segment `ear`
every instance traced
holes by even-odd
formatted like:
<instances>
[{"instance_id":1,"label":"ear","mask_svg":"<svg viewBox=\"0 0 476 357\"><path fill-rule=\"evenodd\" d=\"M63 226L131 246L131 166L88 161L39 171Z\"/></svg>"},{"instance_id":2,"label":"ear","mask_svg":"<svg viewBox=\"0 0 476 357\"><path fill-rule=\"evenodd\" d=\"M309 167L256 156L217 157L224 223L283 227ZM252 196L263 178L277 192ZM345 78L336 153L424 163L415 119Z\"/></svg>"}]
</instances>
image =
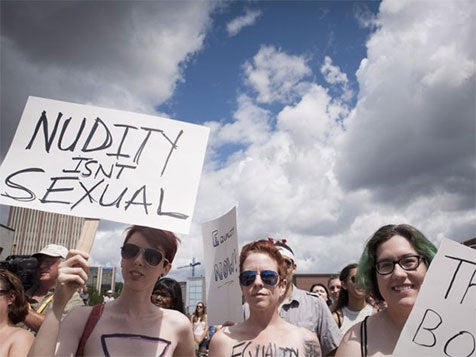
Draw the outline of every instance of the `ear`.
<instances>
[{"instance_id":1,"label":"ear","mask_svg":"<svg viewBox=\"0 0 476 357\"><path fill-rule=\"evenodd\" d=\"M172 264L168 262L166 262L166 264L164 266L164 272L162 276L160 277L167 275L171 269L172 268Z\"/></svg>"},{"instance_id":2,"label":"ear","mask_svg":"<svg viewBox=\"0 0 476 357\"><path fill-rule=\"evenodd\" d=\"M8 306L14 303L16 299L15 294L11 292L7 297L7 304Z\"/></svg>"},{"instance_id":3,"label":"ear","mask_svg":"<svg viewBox=\"0 0 476 357\"><path fill-rule=\"evenodd\" d=\"M286 291L287 281L286 279L280 279L279 284L278 282L278 287L280 290L279 295L281 299L284 295Z\"/></svg>"}]
</instances>

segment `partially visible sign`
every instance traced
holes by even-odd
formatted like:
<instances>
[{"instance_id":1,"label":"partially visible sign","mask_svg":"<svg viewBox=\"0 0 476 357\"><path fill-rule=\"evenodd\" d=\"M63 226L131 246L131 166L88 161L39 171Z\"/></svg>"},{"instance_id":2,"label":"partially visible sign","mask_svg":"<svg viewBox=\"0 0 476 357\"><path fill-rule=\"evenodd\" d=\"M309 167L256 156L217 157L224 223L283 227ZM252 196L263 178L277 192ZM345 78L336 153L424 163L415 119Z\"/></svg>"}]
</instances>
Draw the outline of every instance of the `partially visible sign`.
<instances>
[{"instance_id":1,"label":"partially visible sign","mask_svg":"<svg viewBox=\"0 0 476 357\"><path fill-rule=\"evenodd\" d=\"M202 229L204 248L204 256L206 277L207 305L207 312L209 323L214 325L218 325L222 324L226 321L241 322L243 320L242 307L242 295L238 279L239 275L239 256L236 217L236 209L235 207L218 219L207 222L202 225Z\"/></svg>"},{"instance_id":2,"label":"partially visible sign","mask_svg":"<svg viewBox=\"0 0 476 357\"><path fill-rule=\"evenodd\" d=\"M427 273L416 302L400 336L399 340L394 351L394 356L476 356L476 250L450 240L443 240L437 254L433 260Z\"/></svg>"},{"instance_id":3,"label":"partially visible sign","mask_svg":"<svg viewBox=\"0 0 476 357\"><path fill-rule=\"evenodd\" d=\"M83 217L97 218L161 228L181 233L189 233L209 132L209 128L165 118L33 97L29 97L11 147L0 168L0 203Z\"/></svg>"}]
</instances>

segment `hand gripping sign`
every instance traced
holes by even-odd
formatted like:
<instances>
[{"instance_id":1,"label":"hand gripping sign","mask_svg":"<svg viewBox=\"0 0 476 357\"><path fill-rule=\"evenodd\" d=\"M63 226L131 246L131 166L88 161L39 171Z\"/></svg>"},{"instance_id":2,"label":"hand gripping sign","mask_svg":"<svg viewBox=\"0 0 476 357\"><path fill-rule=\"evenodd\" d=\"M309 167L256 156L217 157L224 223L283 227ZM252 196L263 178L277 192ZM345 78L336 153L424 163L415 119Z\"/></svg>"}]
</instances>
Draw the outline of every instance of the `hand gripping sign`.
<instances>
[{"instance_id":1,"label":"hand gripping sign","mask_svg":"<svg viewBox=\"0 0 476 357\"><path fill-rule=\"evenodd\" d=\"M165 118L33 97L29 97L12 144L0 168L0 203L83 217L102 219L166 229L180 233L188 233L190 226L208 139L209 129L205 127Z\"/></svg>"}]
</instances>

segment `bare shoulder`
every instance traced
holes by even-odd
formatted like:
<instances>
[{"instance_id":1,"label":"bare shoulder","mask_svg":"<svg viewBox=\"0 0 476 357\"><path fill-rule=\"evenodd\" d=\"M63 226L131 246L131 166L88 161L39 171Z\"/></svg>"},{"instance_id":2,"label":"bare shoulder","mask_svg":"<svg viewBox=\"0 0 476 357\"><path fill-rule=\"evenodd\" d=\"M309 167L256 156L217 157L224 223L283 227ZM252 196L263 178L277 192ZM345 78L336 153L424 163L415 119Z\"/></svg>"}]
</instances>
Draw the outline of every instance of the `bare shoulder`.
<instances>
[{"instance_id":1,"label":"bare shoulder","mask_svg":"<svg viewBox=\"0 0 476 357\"><path fill-rule=\"evenodd\" d=\"M187 316L186 316L182 313L178 311L169 309L161 309L162 315L163 320L178 327L183 326L187 326L187 328L190 324L190 321Z\"/></svg>"},{"instance_id":2,"label":"bare shoulder","mask_svg":"<svg viewBox=\"0 0 476 357\"><path fill-rule=\"evenodd\" d=\"M348 330L343 337L339 346L336 353L336 357L345 357L349 356L360 355L361 339L361 332L360 334L361 323L357 323Z\"/></svg>"},{"instance_id":3,"label":"bare shoulder","mask_svg":"<svg viewBox=\"0 0 476 357\"><path fill-rule=\"evenodd\" d=\"M69 314L65 316L61 324L60 334L66 330L67 330L74 334L74 332L78 331L78 333L82 334L83 328L91 313L92 307L88 306L79 306L74 308L73 308Z\"/></svg>"},{"instance_id":4,"label":"bare shoulder","mask_svg":"<svg viewBox=\"0 0 476 357\"><path fill-rule=\"evenodd\" d=\"M11 334L12 340L13 344L14 343L31 345L33 343L34 339L34 335L30 332L22 328L15 328L15 331Z\"/></svg>"}]
</instances>

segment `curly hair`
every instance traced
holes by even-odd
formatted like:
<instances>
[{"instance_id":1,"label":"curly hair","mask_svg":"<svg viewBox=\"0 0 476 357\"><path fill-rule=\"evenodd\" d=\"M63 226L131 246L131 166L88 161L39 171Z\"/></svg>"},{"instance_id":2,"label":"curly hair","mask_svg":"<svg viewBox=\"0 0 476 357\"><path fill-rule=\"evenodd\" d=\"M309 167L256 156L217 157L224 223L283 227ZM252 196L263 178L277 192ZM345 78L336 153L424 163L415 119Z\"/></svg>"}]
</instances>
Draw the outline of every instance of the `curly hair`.
<instances>
[{"instance_id":1,"label":"curly hair","mask_svg":"<svg viewBox=\"0 0 476 357\"><path fill-rule=\"evenodd\" d=\"M150 244L155 247L164 249L165 257L170 263L172 263L178 248L178 244L180 240L175 234L169 231L165 230L159 229L143 226L134 225L127 228L124 243L125 245L130 238L134 233L140 233L146 240Z\"/></svg>"},{"instance_id":2,"label":"curly hair","mask_svg":"<svg viewBox=\"0 0 476 357\"><path fill-rule=\"evenodd\" d=\"M267 240L259 240L247 244L243 246L240 255L240 259L239 268L240 274L243 270L243 265L245 261L249 254L254 253L262 253L266 254L270 257L277 262L278 270L278 275L283 281L286 277L286 264L284 258L276 247L275 244Z\"/></svg>"},{"instance_id":3,"label":"curly hair","mask_svg":"<svg viewBox=\"0 0 476 357\"><path fill-rule=\"evenodd\" d=\"M26 297L24 293L24 289L22 285L21 280L14 274L9 271L4 269L0 269L0 280L2 281L2 285L4 286L2 290L6 290L5 295L8 296L8 295L13 296L13 301L8 307L8 317L10 321L14 324L16 324L23 321L28 313L28 302Z\"/></svg>"},{"instance_id":4,"label":"curly hair","mask_svg":"<svg viewBox=\"0 0 476 357\"><path fill-rule=\"evenodd\" d=\"M359 267L357 275L357 282L359 287L375 299L379 301L384 300L378 288L377 279L377 274L375 266L377 262L376 252L380 245L397 235L401 236L408 240L418 254L424 257L424 262L428 268L438 249L417 229L407 224L400 224L398 225L385 225L378 229L367 242L359 262Z\"/></svg>"}]
</instances>

